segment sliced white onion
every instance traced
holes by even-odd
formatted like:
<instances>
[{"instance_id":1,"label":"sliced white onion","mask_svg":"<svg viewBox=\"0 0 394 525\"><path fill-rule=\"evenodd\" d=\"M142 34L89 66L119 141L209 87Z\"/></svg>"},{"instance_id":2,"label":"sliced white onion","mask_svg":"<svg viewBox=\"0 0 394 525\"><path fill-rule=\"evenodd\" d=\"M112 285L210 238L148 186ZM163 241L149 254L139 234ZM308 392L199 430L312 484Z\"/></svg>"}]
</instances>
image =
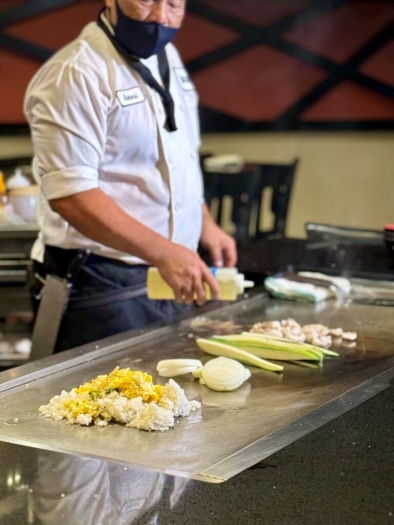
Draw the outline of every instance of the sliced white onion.
<instances>
[{"instance_id":1,"label":"sliced white onion","mask_svg":"<svg viewBox=\"0 0 394 525\"><path fill-rule=\"evenodd\" d=\"M200 379L200 383L205 384L213 390L220 391L230 391L234 390L242 385L244 381L250 377L250 371L237 361L226 357L218 357L207 362L204 366L202 372L202 378Z\"/></svg>"},{"instance_id":2,"label":"sliced white onion","mask_svg":"<svg viewBox=\"0 0 394 525\"><path fill-rule=\"evenodd\" d=\"M185 374L192 373L196 370L196 366L190 366L188 367L184 366L182 367L173 367L161 368L158 370L159 376L164 377L174 377Z\"/></svg>"},{"instance_id":3,"label":"sliced white onion","mask_svg":"<svg viewBox=\"0 0 394 525\"><path fill-rule=\"evenodd\" d=\"M181 358L177 359L171 359L163 360L159 361L156 368L159 372L159 376L164 377L173 377L186 374L191 373L197 369L202 368L202 361L195 359L184 359Z\"/></svg>"},{"instance_id":4,"label":"sliced white onion","mask_svg":"<svg viewBox=\"0 0 394 525\"><path fill-rule=\"evenodd\" d=\"M196 378L200 379L202 377L202 373L203 367L201 367L203 366L199 367L192 371L192 375Z\"/></svg>"},{"instance_id":5,"label":"sliced white onion","mask_svg":"<svg viewBox=\"0 0 394 525\"><path fill-rule=\"evenodd\" d=\"M180 358L176 359L168 359L159 361L157 365L156 370L160 370L161 368L182 367L190 367L194 366L196 368L202 366L202 364L200 360L196 359L191 359Z\"/></svg>"}]
</instances>

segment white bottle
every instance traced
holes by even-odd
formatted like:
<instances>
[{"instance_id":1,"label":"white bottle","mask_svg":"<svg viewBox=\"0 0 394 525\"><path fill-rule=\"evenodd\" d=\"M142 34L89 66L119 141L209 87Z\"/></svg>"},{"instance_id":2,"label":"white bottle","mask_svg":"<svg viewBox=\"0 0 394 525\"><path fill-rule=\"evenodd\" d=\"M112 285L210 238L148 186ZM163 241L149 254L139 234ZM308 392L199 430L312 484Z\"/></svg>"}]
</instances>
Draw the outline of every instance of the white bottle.
<instances>
[{"instance_id":1,"label":"white bottle","mask_svg":"<svg viewBox=\"0 0 394 525\"><path fill-rule=\"evenodd\" d=\"M37 219L37 206L38 196L40 189L38 185L31 185L29 178L25 176L20 168L16 168L14 174L7 180L7 188L9 196L9 202L12 206L14 212L21 220L29 222L35 222Z\"/></svg>"},{"instance_id":2,"label":"white bottle","mask_svg":"<svg viewBox=\"0 0 394 525\"><path fill-rule=\"evenodd\" d=\"M218 283L220 290L220 297L217 299L224 301L233 301L237 299L238 295L242 294L246 288L250 288L254 286L254 282L246 280L244 274L240 274L236 268L212 268L211 270ZM149 299L156 300L172 300L175 298L173 290L164 280L161 276L157 268L152 267L148 269L147 280L147 294ZM212 299L212 295L209 286L205 283L206 299Z\"/></svg>"},{"instance_id":3,"label":"white bottle","mask_svg":"<svg viewBox=\"0 0 394 525\"><path fill-rule=\"evenodd\" d=\"M22 169L18 167L15 170L14 174L9 177L7 181L7 189L8 191L16 189L23 188L30 186L30 180L23 173Z\"/></svg>"}]
</instances>

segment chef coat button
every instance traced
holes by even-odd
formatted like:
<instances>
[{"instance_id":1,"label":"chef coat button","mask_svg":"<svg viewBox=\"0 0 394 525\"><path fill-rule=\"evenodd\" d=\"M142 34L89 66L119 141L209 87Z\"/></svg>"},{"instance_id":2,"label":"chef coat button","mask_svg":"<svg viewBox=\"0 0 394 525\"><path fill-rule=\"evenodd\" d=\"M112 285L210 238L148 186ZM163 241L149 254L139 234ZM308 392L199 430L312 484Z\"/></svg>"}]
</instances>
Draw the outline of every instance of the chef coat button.
<instances>
[{"instance_id":1,"label":"chef coat button","mask_svg":"<svg viewBox=\"0 0 394 525\"><path fill-rule=\"evenodd\" d=\"M176 205L174 209L176 213L180 212L181 209L180 206Z\"/></svg>"},{"instance_id":2,"label":"chef coat button","mask_svg":"<svg viewBox=\"0 0 394 525\"><path fill-rule=\"evenodd\" d=\"M195 158L195 154L192 150L190 153L190 156L193 160Z\"/></svg>"},{"instance_id":3,"label":"chef coat button","mask_svg":"<svg viewBox=\"0 0 394 525\"><path fill-rule=\"evenodd\" d=\"M169 155L168 158L168 162L169 164L173 164L173 159L172 155Z\"/></svg>"}]
</instances>

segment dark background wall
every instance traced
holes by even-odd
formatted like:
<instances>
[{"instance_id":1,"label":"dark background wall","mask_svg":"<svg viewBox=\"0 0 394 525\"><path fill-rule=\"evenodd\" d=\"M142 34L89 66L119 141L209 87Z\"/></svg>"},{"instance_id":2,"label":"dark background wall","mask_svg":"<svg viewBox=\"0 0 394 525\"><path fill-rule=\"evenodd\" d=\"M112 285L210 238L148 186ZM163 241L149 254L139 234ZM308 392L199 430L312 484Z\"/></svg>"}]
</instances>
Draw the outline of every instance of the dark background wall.
<instances>
[{"instance_id":1,"label":"dark background wall","mask_svg":"<svg viewBox=\"0 0 394 525\"><path fill-rule=\"evenodd\" d=\"M202 131L285 130L394 129L394 0L188 0L188 13L183 27L176 38L177 45L199 93ZM26 131L22 108L24 92L28 82L41 63L55 51L75 37L86 23L95 19L103 0L0 0L0 130L4 132Z\"/></svg>"}]
</instances>

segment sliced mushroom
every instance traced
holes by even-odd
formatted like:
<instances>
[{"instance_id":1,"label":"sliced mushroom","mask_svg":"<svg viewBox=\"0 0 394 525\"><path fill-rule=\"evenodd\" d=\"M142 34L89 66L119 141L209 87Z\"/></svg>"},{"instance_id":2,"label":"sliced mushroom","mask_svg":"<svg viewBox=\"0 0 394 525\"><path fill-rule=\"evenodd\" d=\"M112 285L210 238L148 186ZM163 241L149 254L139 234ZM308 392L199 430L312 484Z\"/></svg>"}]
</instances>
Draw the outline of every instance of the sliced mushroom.
<instances>
[{"instance_id":1,"label":"sliced mushroom","mask_svg":"<svg viewBox=\"0 0 394 525\"><path fill-rule=\"evenodd\" d=\"M348 348L355 348L356 346L356 342L354 341L344 341L343 343L343 347Z\"/></svg>"},{"instance_id":2,"label":"sliced mushroom","mask_svg":"<svg viewBox=\"0 0 394 525\"><path fill-rule=\"evenodd\" d=\"M281 339L284 335L282 330L273 328L271 329L265 330L264 333L268 334L266 335L271 335L275 337L281 337Z\"/></svg>"},{"instance_id":3,"label":"sliced mushroom","mask_svg":"<svg viewBox=\"0 0 394 525\"><path fill-rule=\"evenodd\" d=\"M300 342L306 342L324 348L328 348L332 345L339 346L342 344L354 342L357 338L356 332L345 332L340 327L331 329L320 323L313 323L301 326L294 318L288 318L280 321L267 321L254 324L250 331L256 333L260 333L270 335L277 337L283 337L290 340Z\"/></svg>"},{"instance_id":4,"label":"sliced mushroom","mask_svg":"<svg viewBox=\"0 0 394 525\"><path fill-rule=\"evenodd\" d=\"M336 347L338 347L342 346L343 341L342 337L333 337L332 341L332 345Z\"/></svg>"},{"instance_id":5,"label":"sliced mushroom","mask_svg":"<svg viewBox=\"0 0 394 525\"><path fill-rule=\"evenodd\" d=\"M301 342L305 342L306 337L304 333L301 331L294 330L288 329L284 329L283 333L285 338L294 341Z\"/></svg>"},{"instance_id":6,"label":"sliced mushroom","mask_svg":"<svg viewBox=\"0 0 394 525\"><path fill-rule=\"evenodd\" d=\"M312 339L312 343L315 347L316 346L324 348L328 348L332 344L332 340L331 336L325 336L315 335Z\"/></svg>"},{"instance_id":7,"label":"sliced mushroom","mask_svg":"<svg viewBox=\"0 0 394 525\"><path fill-rule=\"evenodd\" d=\"M274 329L280 329L281 327L281 322L279 321L269 321L261 323L261 328L269 329L273 328Z\"/></svg>"},{"instance_id":8,"label":"sliced mushroom","mask_svg":"<svg viewBox=\"0 0 394 525\"><path fill-rule=\"evenodd\" d=\"M343 332L342 335L343 340L348 341L355 341L357 338L357 333L355 332Z\"/></svg>"},{"instance_id":9,"label":"sliced mushroom","mask_svg":"<svg viewBox=\"0 0 394 525\"><path fill-rule=\"evenodd\" d=\"M322 328L325 328L324 325L318 324L310 324L302 326L302 330L305 332L312 332L310 331L316 332L320 332L321 327Z\"/></svg>"},{"instance_id":10,"label":"sliced mushroom","mask_svg":"<svg viewBox=\"0 0 394 525\"><path fill-rule=\"evenodd\" d=\"M289 319L282 320L281 323L282 327L299 327L301 330L301 326L298 322L291 318L287 318Z\"/></svg>"},{"instance_id":11,"label":"sliced mushroom","mask_svg":"<svg viewBox=\"0 0 394 525\"><path fill-rule=\"evenodd\" d=\"M312 344L312 342L315 337L319 337L317 332L312 331L304 333L305 333L305 341L310 344Z\"/></svg>"},{"instance_id":12,"label":"sliced mushroom","mask_svg":"<svg viewBox=\"0 0 394 525\"><path fill-rule=\"evenodd\" d=\"M343 329L341 328L336 328L334 329L330 329L329 332L330 335L336 338L342 337L343 331Z\"/></svg>"}]
</instances>

